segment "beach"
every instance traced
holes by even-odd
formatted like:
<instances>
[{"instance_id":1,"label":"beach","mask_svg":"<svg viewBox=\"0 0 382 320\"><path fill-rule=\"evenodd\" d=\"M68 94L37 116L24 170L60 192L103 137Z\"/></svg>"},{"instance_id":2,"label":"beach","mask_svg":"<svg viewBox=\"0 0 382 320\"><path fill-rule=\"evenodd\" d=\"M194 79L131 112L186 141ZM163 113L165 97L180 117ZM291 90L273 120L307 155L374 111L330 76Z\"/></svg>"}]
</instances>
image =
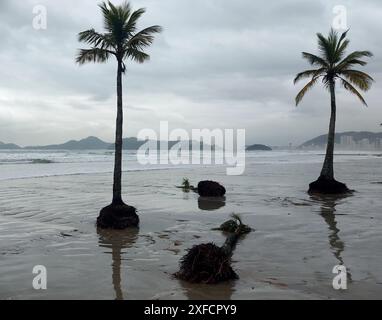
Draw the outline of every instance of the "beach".
<instances>
[{"instance_id":1,"label":"beach","mask_svg":"<svg viewBox=\"0 0 382 320\"><path fill-rule=\"evenodd\" d=\"M134 161L135 154L125 154L123 181L124 200L138 209L140 228L123 231L96 230L95 223L100 209L111 202L113 155L108 151L75 153L63 152L0 153L0 299L380 299L382 295L382 199L382 157L374 152L339 152L335 159L336 177L357 191L351 196L340 198L318 198L307 194L307 185L318 177L324 156L322 151L287 151L247 152L245 173L238 176L227 176L225 166L170 166L142 167ZM233 255L233 267L239 276L238 280L217 285L201 285L185 283L174 278L180 259L192 245L211 241L221 246L226 237L222 232L210 230L227 221L232 213L236 213L255 230L241 239ZM225 201L202 199L195 193L176 188L186 176L194 186L203 179L217 180L227 188ZM348 273L348 290L333 290L333 267L340 264L345 265ZM47 290L34 290L32 268L41 264L47 268ZM34 159L50 161L30 161Z\"/></svg>"}]
</instances>

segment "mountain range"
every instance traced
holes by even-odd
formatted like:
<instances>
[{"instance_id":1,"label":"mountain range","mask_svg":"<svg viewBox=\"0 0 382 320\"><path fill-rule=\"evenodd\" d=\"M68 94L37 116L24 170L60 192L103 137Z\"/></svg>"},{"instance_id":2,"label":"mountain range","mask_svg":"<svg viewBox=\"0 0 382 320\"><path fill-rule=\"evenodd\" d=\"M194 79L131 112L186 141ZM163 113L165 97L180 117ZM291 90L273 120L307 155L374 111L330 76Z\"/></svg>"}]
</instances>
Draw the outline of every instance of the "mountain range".
<instances>
[{"instance_id":1,"label":"mountain range","mask_svg":"<svg viewBox=\"0 0 382 320\"><path fill-rule=\"evenodd\" d=\"M105 150L114 148L114 143L109 143L93 136L92 136L79 140L71 140L62 144L56 144L41 146L33 146L21 147L12 143L6 143L0 142L0 149L15 150L19 149L36 150ZM376 144L382 142L382 132L377 133L365 131L360 132L348 131L349 132L336 133L335 138L335 143L340 144L343 136L349 138L356 144L366 140L371 144ZM325 148L327 141L327 134L321 135L305 142L298 147L301 148L308 148L312 147L316 148L320 147ZM137 140L137 138L131 137L123 139L123 148L126 150L138 150L146 141ZM246 150L270 150L270 148L264 145L256 144L247 147ZM198 146L198 142L194 141L189 141L189 144L193 149ZM168 141L169 149L179 141ZM157 141L158 145L161 142Z\"/></svg>"},{"instance_id":2,"label":"mountain range","mask_svg":"<svg viewBox=\"0 0 382 320\"><path fill-rule=\"evenodd\" d=\"M31 146L21 147L15 144L5 143L0 142L0 149L17 149L40 150L86 150L107 149L111 149L114 145L114 144L102 141L102 140L96 137L91 136L84 139L78 140L71 140L62 144L56 144L41 146ZM123 142L126 149L132 148L135 149L139 146L145 142L139 142L134 138L126 138Z\"/></svg>"},{"instance_id":3,"label":"mountain range","mask_svg":"<svg viewBox=\"0 0 382 320\"><path fill-rule=\"evenodd\" d=\"M71 140L62 144L56 144L41 146L31 146L21 147L15 144L5 143L0 142L0 149L14 150L18 149L35 150L106 150L114 148L114 143L109 143L102 140L93 136L91 136L84 139L78 140ZM143 140L137 140L137 138L129 137L131 138L123 138L123 149L128 150L138 150L143 144L148 142ZM194 149L198 146L198 142L194 141L189 141L189 146ZM179 141L169 141L168 144L169 148L175 145ZM160 141L156 141L159 149Z\"/></svg>"}]
</instances>

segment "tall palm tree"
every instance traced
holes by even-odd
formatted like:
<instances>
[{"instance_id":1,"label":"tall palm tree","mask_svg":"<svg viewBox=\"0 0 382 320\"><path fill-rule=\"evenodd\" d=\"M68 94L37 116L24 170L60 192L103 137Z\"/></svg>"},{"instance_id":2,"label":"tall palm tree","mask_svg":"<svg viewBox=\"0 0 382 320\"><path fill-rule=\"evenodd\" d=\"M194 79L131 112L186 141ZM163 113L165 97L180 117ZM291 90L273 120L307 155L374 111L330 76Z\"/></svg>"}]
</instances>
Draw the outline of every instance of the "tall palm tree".
<instances>
[{"instance_id":1,"label":"tall palm tree","mask_svg":"<svg viewBox=\"0 0 382 320\"><path fill-rule=\"evenodd\" d=\"M141 64L146 61L151 57L143 50L151 45L154 39L154 34L161 32L162 28L156 25L137 31L137 23L139 19L145 11L145 9L132 10L130 5L127 1L120 5L113 5L110 1L106 3L102 2L99 6L103 14L105 33L99 33L92 29L87 30L80 33L78 38L80 42L84 42L91 46L89 49L81 49L78 54L76 61L81 65L90 62L106 63L110 57L114 57L117 62L117 110L115 144L115 156L113 190L112 204L102 209L97 220L97 225L102 228L123 228L138 225L139 221L135 208L128 206L123 202L121 190L122 162L123 107L122 98L122 76L126 71L125 60L130 59Z\"/></svg>"},{"instance_id":2,"label":"tall palm tree","mask_svg":"<svg viewBox=\"0 0 382 320\"><path fill-rule=\"evenodd\" d=\"M373 81L372 77L361 71L353 69L356 65L364 66L368 63L361 59L365 57L372 57L372 53L368 51L355 51L345 57L346 49L350 42L346 38L348 30L340 36L332 29L326 39L321 33L317 33L318 41L319 55L303 52L302 56L315 68L298 73L294 81L295 85L300 80L310 77L310 80L297 95L295 99L296 106L300 103L307 92L316 85L319 80L323 83L324 87L329 90L331 99L331 113L327 145L326 154L322 170L318 180L310 184L309 191L313 193L333 194L350 192L346 185L335 180L333 166L333 158L335 139L336 107L336 99L335 95L336 84L340 83L344 89L357 96L363 104L367 106L366 102L358 90L365 91L369 90Z\"/></svg>"}]
</instances>

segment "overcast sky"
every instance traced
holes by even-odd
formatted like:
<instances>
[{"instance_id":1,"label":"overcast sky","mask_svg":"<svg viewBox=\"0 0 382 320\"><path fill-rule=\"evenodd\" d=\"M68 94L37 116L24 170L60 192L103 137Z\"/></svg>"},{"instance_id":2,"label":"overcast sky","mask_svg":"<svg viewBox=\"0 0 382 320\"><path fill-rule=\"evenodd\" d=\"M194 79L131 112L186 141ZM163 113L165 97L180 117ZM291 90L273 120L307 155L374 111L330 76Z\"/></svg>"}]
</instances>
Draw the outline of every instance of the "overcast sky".
<instances>
[{"instance_id":1,"label":"overcast sky","mask_svg":"<svg viewBox=\"0 0 382 320\"><path fill-rule=\"evenodd\" d=\"M365 69L377 80L370 92L364 94L370 107L364 108L355 97L338 89L338 131L358 130L381 131L379 125L382 121L381 89L382 83L382 48L381 43L382 19L382 4L380 0L357 1L299 0L260 1L250 0L136 0L132 2L134 9L146 7L147 11L141 21L140 28L155 24L163 25L164 31L148 51L151 56L150 62L140 65L129 62L124 80L124 109L125 113L124 136L136 136L141 128L159 129L159 120L168 120L171 128L246 128L247 143L262 143L274 145L298 144L327 131L329 116L329 95L320 85L309 93L298 109L294 105L294 97L303 84L293 86L293 79L296 73L310 67L301 58L301 51L317 52L315 32L328 33L334 17L333 6L346 5L348 16L350 50L371 50L375 56ZM24 145L60 143L70 139L78 139L93 135L108 141L113 141L116 110L116 95L115 91L116 63L112 60L106 64L78 66L74 63L77 49L85 46L77 41L78 32L94 27L98 31L102 31L102 18L97 4L101 1L87 0L0 0L0 141ZM32 23L34 17L33 8L37 4L46 5L48 24L46 30L34 30Z\"/></svg>"}]
</instances>

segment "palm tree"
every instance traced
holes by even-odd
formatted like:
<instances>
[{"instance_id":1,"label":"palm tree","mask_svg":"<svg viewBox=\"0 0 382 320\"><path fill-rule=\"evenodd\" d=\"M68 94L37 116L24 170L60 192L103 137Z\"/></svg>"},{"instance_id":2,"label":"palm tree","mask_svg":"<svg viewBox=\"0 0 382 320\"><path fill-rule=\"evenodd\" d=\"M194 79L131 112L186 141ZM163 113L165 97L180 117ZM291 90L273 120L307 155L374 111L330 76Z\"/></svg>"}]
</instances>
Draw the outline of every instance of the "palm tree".
<instances>
[{"instance_id":1,"label":"palm tree","mask_svg":"<svg viewBox=\"0 0 382 320\"><path fill-rule=\"evenodd\" d=\"M137 23L139 19L145 11L145 9L139 9L133 12L130 5L127 1L120 5L113 5L110 1L106 3L102 2L99 6L103 14L105 33L99 33L92 29L87 30L80 33L78 38L80 42L84 42L91 46L89 49L81 49L78 54L76 61L81 65L90 62L106 63L110 57L114 57L117 62L117 110L115 144L115 155L113 189L113 197L111 205L102 209L97 220L97 225L102 228L116 228L120 229L138 225L139 221L135 208L127 205L123 202L121 190L122 164L122 146L123 114L122 91L122 76L126 71L125 60L130 59L136 62L141 63L149 60L150 56L144 52L145 48L150 46L154 39L154 34L161 32L162 28L156 25L149 27L137 32Z\"/></svg>"},{"instance_id":2,"label":"palm tree","mask_svg":"<svg viewBox=\"0 0 382 320\"><path fill-rule=\"evenodd\" d=\"M309 192L314 193L334 194L350 192L346 185L335 180L333 166L333 158L335 139L336 107L336 99L335 94L338 81L344 89L354 94L360 99L363 104L367 106L366 102L358 90L365 91L369 90L374 80L367 74L361 71L353 69L356 65L364 66L368 63L361 59L365 57L372 57L372 53L368 51L355 51L345 57L345 52L350 40L346 39L348 30L340 36L332 29L326 39L321 33L317 34L318 39L319 55L303 52L302 56L315 68L311 70L307 70L298 74L294 80L295 85L300 80L310 77L310 80L297 95L295 99L296 106L300 103L307 92L320 80L321 80L325 88L329 90L331 99L331 113L326 154L322 170L318 180L310 184Z\"/></svg>"}]
</instances>

